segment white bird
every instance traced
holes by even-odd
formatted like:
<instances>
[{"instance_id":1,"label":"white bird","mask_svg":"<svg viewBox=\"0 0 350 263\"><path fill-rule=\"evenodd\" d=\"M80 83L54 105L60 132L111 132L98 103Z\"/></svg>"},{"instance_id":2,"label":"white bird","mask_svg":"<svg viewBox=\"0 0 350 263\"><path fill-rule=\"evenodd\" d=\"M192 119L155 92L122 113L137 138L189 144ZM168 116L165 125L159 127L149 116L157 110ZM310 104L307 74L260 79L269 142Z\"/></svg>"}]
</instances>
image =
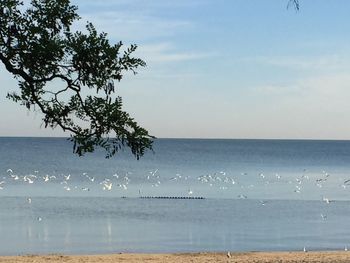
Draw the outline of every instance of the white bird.
<instances>
[{"instance_id":1,"label":"white bird","mask_svg":"<svg viewBox=\"0 0 350 263\"><path fill-rule=\"evenodd\" d=\"M94 182L95 178L93 177L85 176L92 182Z\"/></svg>"},{"instance_id":2,"label":"white bird","mask_svg":"<svg viewBox=\"0 0 350 263\"><path fill-rule=\"evenodd\" d=\"M11 175L11 177L15 180L19 180L19 176L17 175Z\"/></svg>"},{"instance_id":3,"label":"white bird","mask_svg":"<svg viewBox=\"0 0 350 263\"><path fill-rule=\"evenodd\" d=\"M29 182L27 183L32 184L34 181L29 178L29 176L24 176L24 179L23 177L24 182Z\"/></svg>"},{"instance_id":4,"label":"white bird","mask_svg":"<svg viewBox=\"0 0 350 263\"><path fill-rule=\"evenodd\" d=\"M155 175L158 171L158 169L156 169L156 170L152 172L151 170L150 174L153 176L155 176Z\"/></svg>"},{"instance_id":5,"label":"white bird","mask_svg":"<svg viewBox=\"0 0 350 263\"><path fill-rule=\"evenodd\" d=\"M43 178L45 182L49 181L49 175L44 176Z\"/></svg>"},{"instance_id":6,"label":"white bird","mask_svg":"<svg viewBox=\"0 0 350 263\"><path fill-rule=\"evenodd\" d=\"M262 206L265 206L266 205L266 201L262 200L260 202Z\"/></svg>"},{"instance_id":7,"label":"white bird","mask_svg":"<svg viewBox=\"0 0 350 263\"><path fill-rule=\"evenodd\" d=\"M9 173L13 173L13 170L11 169L7 169L7 171L5 172Z\"/></svg>"},{"instance_id":8,"label":"white bird","mask_svg":"<svg viewBox=\"0 0 350 263\"><path fill-rule=\"evenodd\" d=\"M103 183L104 187L103 185L103 190L108 190L109 192L112 188L112 182L105 182Z\"/></svg>"},{"instance_id":9,"label":"white bird","mask_svg":"<svg viewBox=\"0 0 350 263\"><path fill-rule=\"evenodd\" d=\"M30 205L32 203L32 199L31 198L27 198L27 201Z\"/></svg>"},{"instance_id":10,"label":"white bird","mask_svg":"<svg viewBox=\"0 0 350 263\"><path fill-rule=\"evenodd\" d=\"M324 197L323 198L322 200L326 203L329 204L331 202L328 198Z\"/></svg>"},{"instance_id":11,"label":"white bird","mask_svg":"<svg viewBox=\"0 0 350 263\"><path fill-rule=\"evenodd\" d=\"M297 188L293 191L296 193L300 193L301 189L301 187L297 185L295 187Z\"/></svg>"},{"instance_id":12,"label":"white bird","mask_svg":"<svg viewBox=\"0 0 350 263\"><path fill-rule=\"evenodd\" d=\"M192 195L193 193L193 192L190 188L188 191L188 195Z\"/></svg>"},{"instance_id":13,"label":"white bird","mask_svg":"<svg viewBox=\"0 0 350 263\"><path fill-rule=\"evenodd\" d=\"M305 245L303 248L303 252L307 252Z\"/></svg>"},{"instance_id":14,"label":"white bird","mask_svg":"<svg viewBox=\"0 0 350 263\"><path fill-rule=\"evenodd\" d=\"M70 191L72 189L68 186L64 186L64 188L66 191Z\"/></svg>"},{"instance_id":15,"label":"white bird","mask_svg":"<svg viewBox=\"0 0 350 263\"><path fill-rule=\"evenodd\" d=\"M43 220L42 219L41 217L37 217L37 219L39 222Z\"/></svg>"},{"instance_id":16,"label":"white bird","mask_svg":"<svg viewBox=\"0 0 350 263\"><path fill-rule=\"evenodd\" d=\"M227 258L231 258L232 257L230 252L227 253Z\"/></svg>"},{"instance_id":17,"label":"white bird","mask_svg":"<svg viewBox=\"0 0 350 263\"><path fill-rule=\"evenodd\" d=\"M64 175L65 180L68 181L70 179L71 175L69 174L66 176Z\"/></svg>"}]
</instances>

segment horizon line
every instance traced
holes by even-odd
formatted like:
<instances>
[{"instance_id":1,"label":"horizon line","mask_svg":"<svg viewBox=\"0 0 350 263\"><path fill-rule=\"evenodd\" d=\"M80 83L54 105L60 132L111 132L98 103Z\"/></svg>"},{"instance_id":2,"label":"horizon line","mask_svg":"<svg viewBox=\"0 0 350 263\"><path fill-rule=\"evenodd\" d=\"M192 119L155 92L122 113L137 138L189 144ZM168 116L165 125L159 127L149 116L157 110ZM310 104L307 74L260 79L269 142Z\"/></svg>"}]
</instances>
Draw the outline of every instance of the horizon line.
<instances>
[{"instance_id":1,"label":"horizon line","mask_svg":"<svg viewBox=\"0 0 350 263\"><path fill-rule=\"evenodd\" d=\"M350 139L331 139L309 138L225 138L215 137L217 138L209 137L208 138L202 137L156 137L155 140L159 140L158 139L162 140L166 139L171 140L171 139L176 140L259 140L284 141L350 141ZM66 139L70 139L70 137L68 136L15 136L4 136L0 135L0 138L35 138L50 139L48 138L57 139L62 138Z\"/></svg>"}]
</instances>

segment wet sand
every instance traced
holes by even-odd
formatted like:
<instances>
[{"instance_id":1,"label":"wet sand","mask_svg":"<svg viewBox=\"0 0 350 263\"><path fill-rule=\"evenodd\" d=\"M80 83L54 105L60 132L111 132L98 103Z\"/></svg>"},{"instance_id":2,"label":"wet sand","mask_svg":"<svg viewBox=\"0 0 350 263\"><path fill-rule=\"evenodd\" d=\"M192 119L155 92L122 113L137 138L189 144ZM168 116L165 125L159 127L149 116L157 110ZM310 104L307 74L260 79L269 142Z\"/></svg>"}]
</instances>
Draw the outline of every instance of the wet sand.
<instances>
[{"instance_id":1,"label":"wet sand","mask_svg":"<svg viewBox=\"0 0 350 263\"><path fill-rule=\"evenodd\" d=\"M142 262L153 263L185 263L196 262L201 263L216 262L256 263L278 263L287 262L285 263L314 262L341 263L346 263L350 262L350 252L331 252L260 252L238 253L231 253L229 257L226 253L195 253L173 254L120 254L98 255L35 255L0 257L0 263L19 262L17 263L31 262L35 263L52 262L56 262L85 263L83 262L96 263L100 262L103 263L121 262L130 263Z\"/></svg>"}]
</instances>

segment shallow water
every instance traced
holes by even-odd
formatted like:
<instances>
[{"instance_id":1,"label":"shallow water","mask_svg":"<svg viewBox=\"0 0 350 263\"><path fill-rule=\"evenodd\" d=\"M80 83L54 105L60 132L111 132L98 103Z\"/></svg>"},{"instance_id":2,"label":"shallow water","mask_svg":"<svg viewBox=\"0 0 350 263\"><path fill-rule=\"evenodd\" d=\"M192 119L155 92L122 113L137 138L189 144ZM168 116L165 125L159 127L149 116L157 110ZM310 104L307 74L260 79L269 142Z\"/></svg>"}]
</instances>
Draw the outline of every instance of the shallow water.
<instances>
[{"instance_id":1,"label":"shallow water","mask_svg":"<svg viewBox=\"0 0 350 263\"><path fill-rule=\"evenodd\" d=\"M35 197L29 205L24 198L3 197L0 203L1 210L0 214L1 222L0 233L2 242L0 248L1 254L53 253L79 254L85 253L146 252L215 251L286 250L301 250L304 246L311 250L342 249L350 243L350 203L342 201L329 205L316 201L268 201L263 206L259 200L237 200L217 199L195 200L164 200L128 198L71 198L57 197L43 198ZM328 216L326 220L321 217L321 213Z\"/></svg>"},{"instance_id":2,"label":"shallow water","mask_svg":"<svg viewBox=\"0 0 350 263\"><path fill-rule=\"evenodd\" d=\"M127 252L234 251L267 250L302 250L304 246L309 250L342 249L350 244L350 190L345 182L350 178L350 143L346 141L280 141L258 140L158 140L155 145L155 154L149 153L140 161L135 160L126 152L111 160L106 160L100 152L81 158L71 155L71 145L64 139L32 138L0 138L0 189L0 254L5 255L36 253L60 253L79 254ZM181 196L185 197L202 196L205 200L153 199L140 199L139 196Z\"/></svg>"}]
</instances>

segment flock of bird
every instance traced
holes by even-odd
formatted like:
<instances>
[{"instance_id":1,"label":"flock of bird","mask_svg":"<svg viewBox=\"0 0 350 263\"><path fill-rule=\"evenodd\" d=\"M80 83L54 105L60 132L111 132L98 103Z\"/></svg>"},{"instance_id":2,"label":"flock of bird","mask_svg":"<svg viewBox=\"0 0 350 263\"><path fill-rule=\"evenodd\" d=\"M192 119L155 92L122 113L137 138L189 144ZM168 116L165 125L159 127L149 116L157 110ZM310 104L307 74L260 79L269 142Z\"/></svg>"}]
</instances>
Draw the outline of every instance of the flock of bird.
<instances>
[{"instance_id":1,"label":"flock of bird","mask_svg":"<svg viewBox=\"0 0 350 263\"><path fill-rule=\"evenodd\" d=\"M41 176L37 170L32 173L27 175L18 175L10 168L6 170L7 176L3 176L0 182L0 190L3 190L6 184L12 183L14 182L31 184L36 183L59 183L65 191L70 191L76 189L84 191L90 191L90 187L80 187L76 184L77 182L72 183L71 177L72 178L71 174L65 175L63 174L59 176L46 174ZM127 175L121 177L117 174L113 174L112 178L105 178L99 182L103 190L111 191L113 186L114 185L125 190L127 190L130 180ZM79 181L94 183L95 181L95 177L91 176L84 172L80 177L83 178ZM113 177L114 181L111 181Z\"/></svg>"},{"instance_id":2,"label":"flock of bird","mask_svg":"<svg viewBox=\"0 0 350 263\"><path fill-rule=\"evenodd\" d=\"M201 185L221 191L233 189L236 194L234 199L248 199L250 190L258 187L274 185L288 185L291 194L297 195L302 193L306 187L314 186L317 189L322 190L330 180L333 186L339 187L345 190L350 186L350 179L334 176L334 178L324 170L320 173L309 173L304 169L299 176L288 176L277 174L266 174L262 173L250 174L244 172L237 176L230 176L224 171L216 172L209 174L192 177L188 175L182 175L178 173L171 177L163 177L158 169L155 170L146 172L141 180L141 184L147 184L151 187L159 187L163 185L180 183L186 188L187 196L195 196L195 192L191 186ZM92 185L96 186L103 191L110 191L117 189L127 191L131 185L131 180L133 176L132 172L116 173L109 177L103 178L94 177L85 172L79 175L64 174L58 175L41 174L39 171L24 175L19 175L13 170L9 168L2 176L0 180L0 190L5 190L7 185L21 183L30 185L39 183L44 184L54 183L61 186L63 190L68 191L78 190L83 191L92 191ZM324 195L320 195L320 201L329 204L335 201ZM321 220L327 220L328 216L324 212L320 214ZM260 200L260 205L265 206L268 202L268 200ZM28 205L32 203L32 199L28 196L27 201ZM142 197L141 188L138 192L140 197ZM42 217L37 217L37 221L42 221ZM140 187L140 178L137 178L138 185ZM304 246L303 251L308 252ZM344 250L348 251L346 245Z\"/></svg>"},{"instance_id":3,"label":"flock of bird","mask_svg":"<svg viewBox=\"0 0 350 263\"><path fill-rule=\"evenodd\" d=\"M232 197L238 199L247 199L250 192L259 187L277 185L278 188L282 185L294 194L298 194L302 193L305 187L312 185L321 190L331 178L330 174L324 171L318 174L309 173L304 169L300 176L283 176L279 174L268 174L260 173L254 174L242 173L238 176L230 176L224 171L217 172L210 174L202 175L192 178L188 175L176 174L172 177L161 176L161 172L157 169L145 173L141 179L137 177L137 187L144 186L158 187L165 185L180 183L182 187L186 187L186 195L190 196L198 194L194 190L199 185L208 187L219 190L226 190L233 189L232 193L237 195ZM99 185L103 191L111 191L114 189L128 190L133 176L131 172L117 173L103 179L92 176L85 172L79 175L64 174L58 175L40 174L39 170L25 175L19 175L13 170L9 168L0 180L0 190L3 190L7 184L22 183L26 184L43 183L55 183L61 185L63 190L68 191L76 190L85 191L90 191L94 185ZM337 185L345 190L350 185L350 179L338 178ZM321 200L328 204L333 201L328 197L321 195ZM139 196L142 196L141 189L139 189ZM265 206L265 200L260 203Z\"/></svg>"}]
</instances>

